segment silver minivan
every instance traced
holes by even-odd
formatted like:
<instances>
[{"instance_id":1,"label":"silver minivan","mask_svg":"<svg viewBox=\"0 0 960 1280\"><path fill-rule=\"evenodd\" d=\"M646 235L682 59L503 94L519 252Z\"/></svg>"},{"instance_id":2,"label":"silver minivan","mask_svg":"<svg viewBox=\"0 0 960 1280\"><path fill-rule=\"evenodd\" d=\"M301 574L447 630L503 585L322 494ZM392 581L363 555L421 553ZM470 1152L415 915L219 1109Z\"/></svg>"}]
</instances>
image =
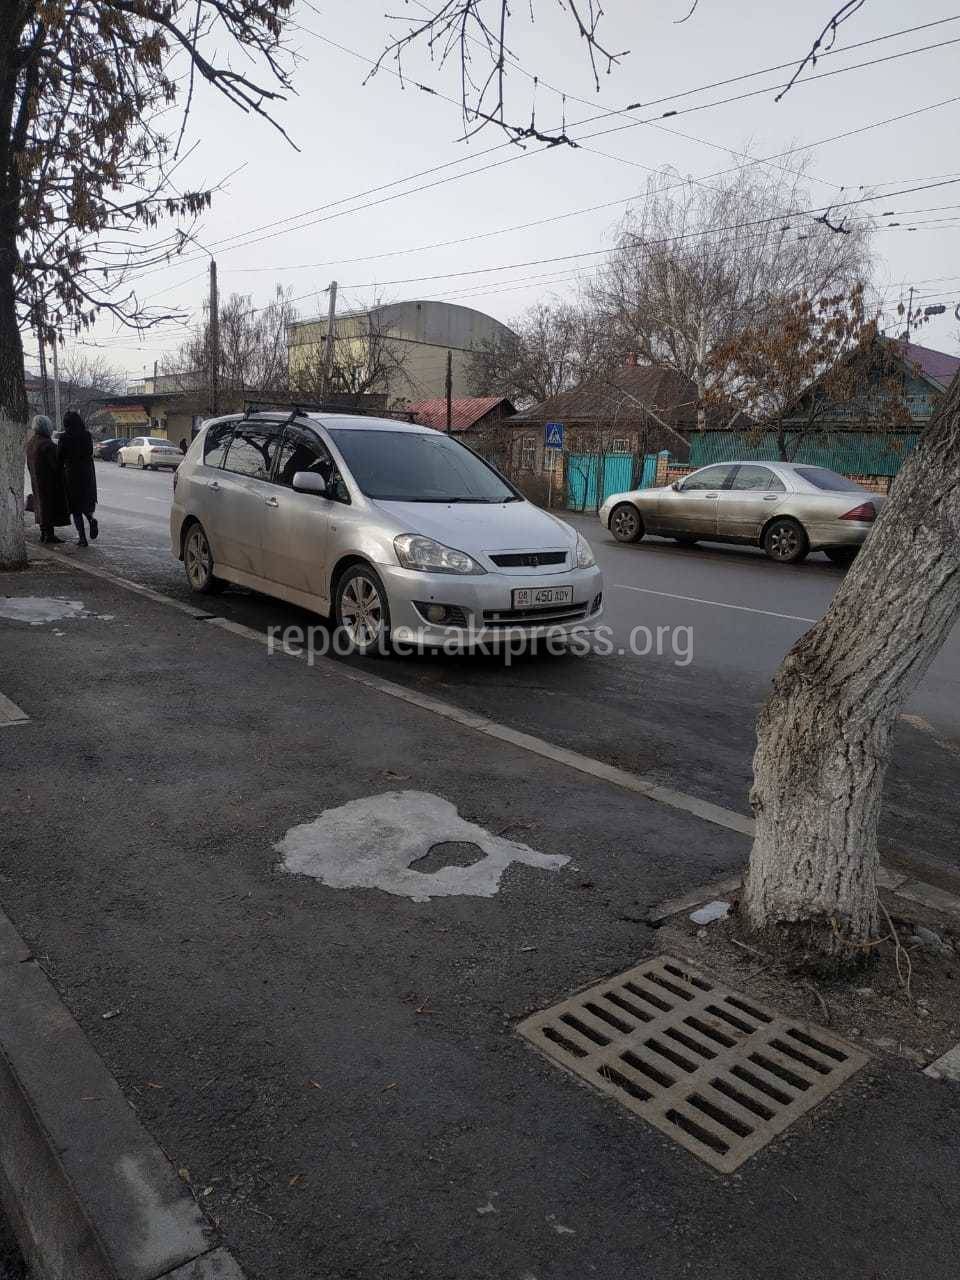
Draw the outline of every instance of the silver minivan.
<instances>
[{"instance_id":1,"label":"silver minivan","mask_svg":"<svg viewBox=\"0 0 960 1280\"><path fill-rule=\"evenodd\" d=\"M471 649L508 634L534 637L592 630L602 611L602 578L587 540L566 523L528 502L502 475L459 440L435 430L394 420L297 412L237 415L210 420L193 442L176 474L170 538L194 591L211 594L230 581L331 617L361 652L383 647L390 638L427 646L459 641Z\"/></svg>"}]
</instances>

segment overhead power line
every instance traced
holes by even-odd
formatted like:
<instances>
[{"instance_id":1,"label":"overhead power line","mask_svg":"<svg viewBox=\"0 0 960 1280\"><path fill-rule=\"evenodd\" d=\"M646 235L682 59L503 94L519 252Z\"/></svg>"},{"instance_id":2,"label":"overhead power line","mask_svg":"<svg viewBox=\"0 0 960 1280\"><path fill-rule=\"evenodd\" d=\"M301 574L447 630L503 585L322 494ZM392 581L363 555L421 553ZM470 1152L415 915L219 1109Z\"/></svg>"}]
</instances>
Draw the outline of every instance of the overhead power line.
<instances>
[{"instance_id":1,"label":"overhead power line","mask_svg":"<svg viewBox=\"0 0 960 1280\"><path fill-rule=\"evenodd\" d=\"M268 269L272 271L281 271L289 269L305 270L328 266L345 265L349 262L364 261L372 261L385 256L426 251L431 249L450 247L518 229L544 225L586 212L596 211L610 204L618 204L627 203L635 197L628 197L624 199L585 209L550 216L530 224L520 224L517 228L510 227L491 232L483 232L445 242L439 242L392 251L388 254L372 255L370 257L311 264L296 264L292 267L279 266L268 268L259 268L256 270ZM960 101L960 95L932 104L848 130L813 142L799 145L767 158L767 160L776 159L801 151L826 145L912 118ZM718 171L707 176L713 178L728 174L750 166L734 166L728 169ZM355 212L387 202L379 199L345 212ZM335 214L325 218L317 219L317 222L324 222L343 214ZM885 192L879 198L889 198L897 193ZM676 189L682 188L687 182L681 181L674 185ZM522 157L514 156L505 161L497 162L502 164ZM621 157L608 157L620 159L629 164L634 163ZM916 190L925 189L919 186ZM436 183L429 186L442 185ZM606 153L598 152L601 156Z\"/></svg>"},{"instance_id":2,"label":"overhead power line","mask_svg":"<svg viewBox=\"0 0 960 1280\"><path fill-rule=\"evenodd\" d=\"M807 209L789 211L757 219L751 219L726 226L700 228L682 235L643 242L648 246L681 241L777 223L788 224L790 220L862 205L874 201L960 183L959 177L899 191L860 197ZM356 289L383 288L406 284L430 282L570 261L612 253L616 248L605 246L595 249L578 251L568 254L525 261L418 277L408 277L390 280L345 284L343 288ZM315 296L316 290L312 289L309 293L289 300L293 303ZM253 314L271 304L251 309L247 314ZM784 231L791 229L785 225Z\"/></svg>"},{"instance_id":3,"label":"overhead power line","mask_svg":"<svg viewBox=\"0 0 960 1280\"><path fill-rule=\"evenodd\" d=\"M287 234L292 231L305 230L330 218L317 218L297 226L290 226L290 224L359 199L378 193L462 164L467 162L468 157L461 157L456 160L445 162L441 164L366 190L284 218L272 221L254 228L211 242L209 249L221 253L231 251L236 248L253 246L265 240L275 238L272 234L253 239L244 239L249 236L257 236L261 232L276 232L276 234ZM573 139L578 145L583 141L647 124L653 124L663 119L730 103L754 96L758 93L770 92L767 88L696 106L643 119L637 119L631 116L628 123L585 135L580 139ZM458 181L462 178L468 177L554 148L549 146L532 148L493 163L466 170L462 173L451 175L442 182L429 183L411 190L397 193L389 199L399 198L434 188L448 181ZM571 129L618 115L624 115L650 104L637 103L621 109L606 110L567 126ZM840 68L805 78L800 83L842 73L848 70L856 70L888 59L880 59L846 68ZM835 53L847 51L878 41L937 24L924 24L923 28L909 28L864 42L848 46L841 50L831 51ZM513 142L503 142L477 153L469 159L479 159L513 146ZM335 217L373 207L386 201L377 200L330 216ZM920 49L904 51L890 57L903 57L915 52L922 52L943 46L943 44L925 46ZM767 73L768 68L734 79L743 79ZM960 14L939 20L939 24L960 20ZM698 89L691 89L674 96L681 97L703 91ZM180 259L184 263L192 262L201 255L193 255ZM346 50L367 62L372 61L350 50ZM150 272L138 277L142 279L156 272ZM960 37L955 41L942 42L948 45L960 41ZM656 101L661 102L671 100L665 98ZM320 39L329 39L321 35ZM286 227L285 231L278 230ZM346 45L339 48L346 49ZM622 156L616 159L623 160Z\"/></svg>"}]
</instances>

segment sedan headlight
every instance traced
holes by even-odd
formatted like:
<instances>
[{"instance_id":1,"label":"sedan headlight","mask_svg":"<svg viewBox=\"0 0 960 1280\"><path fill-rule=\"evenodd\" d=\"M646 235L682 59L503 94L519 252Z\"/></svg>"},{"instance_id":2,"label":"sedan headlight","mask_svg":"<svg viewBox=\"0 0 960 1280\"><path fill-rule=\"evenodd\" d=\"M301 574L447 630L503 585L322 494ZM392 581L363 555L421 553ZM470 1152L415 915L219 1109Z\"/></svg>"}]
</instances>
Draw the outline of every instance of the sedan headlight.
<instances>
[{"instance_id":1,"label":"sedan headlight","mask_svg":"<svg viewBox=\"0 0 960 1280\"><path fill-rule=\"evenodd\" d=\"M577 538L577 568L592 568L596 563L594 555L588 541L578 531Z\"/></svg>"},{"instance_id":2,"label":"sedan headlight","mask_svg":"<svg viewBox=\"0 0 960 1280\"><path fill-rule=\"evenodd\" d=\"M426 536L407 534L398 536L393 540L399 562L404 568L428 572L436 572L467 575L480 575L487 571L465 552L450 548Z\"/></svg>"}]
</instances>

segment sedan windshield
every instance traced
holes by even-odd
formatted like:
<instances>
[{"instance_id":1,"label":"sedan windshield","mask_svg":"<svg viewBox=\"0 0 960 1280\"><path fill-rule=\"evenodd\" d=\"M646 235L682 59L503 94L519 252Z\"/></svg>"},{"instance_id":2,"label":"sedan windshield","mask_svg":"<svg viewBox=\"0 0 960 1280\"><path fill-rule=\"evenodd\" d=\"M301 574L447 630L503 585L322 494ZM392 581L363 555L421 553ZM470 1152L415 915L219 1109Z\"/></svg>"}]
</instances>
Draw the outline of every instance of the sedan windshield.
<instances>
[{"instance_id":1,"label":"sedan windshield","mask_svg":"<svg viewBox=\"0 0 960 1280\"><path fill-rule=\"evenodd\" d=\"M365 430L361 429L330 429L330 435L341 452L357 484L366 495L374 499L411 502L501 503L520 500L513 490L486 464L468 449L449 436L431 432Z\"/></svg>"},{"instance_id":2,"label":"sedan windshield","mask_svg":"<svg viewBox=\"0 0 960 1280\"><path fill-rule=\"evenodd\" d=\"M821 490L844 492L848 491L867 492L860 485L846 477L827 468L797 466L795 470L797 475Z\"/></svg>"}]
</instances>

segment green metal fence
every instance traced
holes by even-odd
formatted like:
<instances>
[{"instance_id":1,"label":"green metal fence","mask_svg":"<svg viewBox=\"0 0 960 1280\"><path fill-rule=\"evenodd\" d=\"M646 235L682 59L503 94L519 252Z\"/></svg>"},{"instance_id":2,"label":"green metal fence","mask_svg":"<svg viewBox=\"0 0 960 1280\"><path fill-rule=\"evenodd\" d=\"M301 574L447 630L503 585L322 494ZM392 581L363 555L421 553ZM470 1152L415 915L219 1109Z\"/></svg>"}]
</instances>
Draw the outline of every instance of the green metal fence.
<instances>
[{"instance_id":1,"label":"green metal fence","mask_svg":"<svg viewBox=\"0 0 960 1280\"><path fill-rule=\"evenodd\" d=\"M828 467L843 474L870 476L895 476L920 437L916 432L877 433L850 431L838 431L829 433L820 433L801 443L794 454L795 433L788 433L787 446L790 461ZM690 446L690 467L695 468L724 461L753 461L776 460L779 456L775 434L768 433L761 437L735 431L708 430L692 434Z\"/></svg>"}]
</instances>

